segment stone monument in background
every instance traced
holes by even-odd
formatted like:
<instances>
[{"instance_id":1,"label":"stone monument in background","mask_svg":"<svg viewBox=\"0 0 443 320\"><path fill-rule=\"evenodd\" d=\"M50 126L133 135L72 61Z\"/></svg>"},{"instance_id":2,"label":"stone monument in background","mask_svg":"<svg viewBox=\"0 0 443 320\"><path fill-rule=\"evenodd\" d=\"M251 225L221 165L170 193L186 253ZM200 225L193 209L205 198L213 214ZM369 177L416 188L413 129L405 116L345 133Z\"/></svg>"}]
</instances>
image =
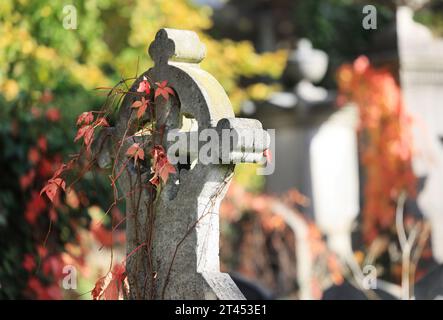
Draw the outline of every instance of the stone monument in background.
<instances>
[{"instance_id":1,"label":"stone monument in background","mask_svg":"<svg viewBox=\"0 0 443 320\"><path fill-rule=\"evenodd\" d=\"M340 257L347 259L352 255L351 244L351 226L359 211L359 176L356 126L358 119L357 109L352 104L339 109L335 104L335 92L315 85L323 79L328 67L328 57L325 52L314 49L308 39L300 39L296 50L290 52L282 81L285 86L285 91L274 93L267 101L245 104L244 112L262 121L265 128L275 128L275 172L266 177L266 192L273 194L281 194L291 189L296 188L311 199L311 205L305 210L327 236L329 245Z\"/></svg>"},{"instance_id":2,"label":"stone monument in background","mask_svg":"<svg viewBox=\"0 0 443 320\"><path fill-rule=\"evenodd\" d=\"M414 119L413 133L415 153L413 164L415 174L424 180L424 186L417 199L418 205L422 213L430 220L432 228L432 246L435 259L439 262L443 262L443 176L443 57L443 39L435 37L427 27L414 21L413 16L415 11L409 6L402 6L397 9L397 34L400 65L400 80L406 107ZM405 1L412 6L422 4L427 1Z\"/></svg>"}]
</instances>

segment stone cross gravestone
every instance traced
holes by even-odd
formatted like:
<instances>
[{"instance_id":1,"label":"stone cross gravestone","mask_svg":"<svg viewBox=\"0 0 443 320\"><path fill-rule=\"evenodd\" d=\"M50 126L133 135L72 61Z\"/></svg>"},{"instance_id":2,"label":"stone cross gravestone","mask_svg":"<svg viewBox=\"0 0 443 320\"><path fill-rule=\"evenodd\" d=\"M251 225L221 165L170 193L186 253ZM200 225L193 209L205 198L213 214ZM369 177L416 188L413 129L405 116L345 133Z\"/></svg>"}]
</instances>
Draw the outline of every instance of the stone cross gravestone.
<instances>
[{"instance_id":1,"label":"stone cross gravestone","mask_svg":"<svg viewBox=\"0 0 443 320\"><path fill-rule=\"evenodd\" d=\"M169 133L178 131L191 140L186 143L188 149L178 148L177 153L184 153L187 163L180 163L175 166L177 172L171 175L154 200L156 193L152 186L144 187L151 176L149 168L142 168L142 172L137 172L137 167L128 162L124 151L135 142L145 145L145 157L149 155L149 143L144 143L149 137L149 133L137 129L137 118L131 106L137 97L126 95L119 112L116 127L108 130L108 147L102 150L98 160L100 166L106 166L111 160L110 155L114 153L117 171L122 170L123 174L118 182L121 191L126 198L126 214L127 254L131 254L126 265L131 299L245 299L242 294L228 274L219 272L219 207L231 180L236 162L258 162L263 160L263 151L269 147L269 137L258 120L235 118L231 104L223 88L214 77L202 69L199 64L205 58L205 47L194 32L182 30L161 29L148 49L155 65L136 80L130 90L134 93L145 76L155 82L165 80L176 93L161 105L156 105L157 128L165 131L159 141L167 150L173 143L167 139ZM228 162L201 164L197 156L203 142L197 142L197 150L192 151L190 146L203 130L213 128L218 135L222 136L222 129L228 130L231 136L236 138L225 156ZM134 190L144 189L141 195L134 197ZM115 150L120 141L124 142L120 152ZM222 155L215 153L214 161Z\"/></svg>"}]
</instances>

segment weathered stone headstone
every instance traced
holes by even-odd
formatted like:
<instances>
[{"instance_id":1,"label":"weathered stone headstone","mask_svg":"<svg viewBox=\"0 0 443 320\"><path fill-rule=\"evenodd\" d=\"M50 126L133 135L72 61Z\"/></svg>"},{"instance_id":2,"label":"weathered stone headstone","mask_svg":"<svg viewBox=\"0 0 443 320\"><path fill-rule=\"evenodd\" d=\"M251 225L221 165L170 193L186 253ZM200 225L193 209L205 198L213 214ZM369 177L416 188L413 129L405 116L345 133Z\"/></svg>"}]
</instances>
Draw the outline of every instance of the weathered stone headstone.
<instances>
[{"instance_id":1,"label":"weathered stone headstone","mask_svg":"<svg viewBox=\"0 0 443 320\"><path fill-rule=\"evenodd\" d=\"M443 300L443 265L439 265L433 269L415 284L414 292L414 296L416 300Z\"/></svg>"},{"instance_id":2,"label":"weathered stone headstone","mask_svg":"<svg viewBox=\"0 0 443 320\"><path fill-rule=\"evenodd\" d=\"M330 247L343 258L352 257L351 240L351 226L359 211L359 176L357 138L356 128L358 120L358 109L351 105L338 109L335 105L335 92L312 84L321 81L327 71L328 59L326 53L313 48L307 39L299 41L298 48L290 54L283 78L287 86L286 91L274 93L267 102L257 107L256 116L262 121L265 128L278 128L278 133L275 137L275 172L266 177L266 188L269 193L283 193L295 187L312 200L312 205L305 210L327 236Z\"/></svg>"},{"instance_id":3,"label":"weathered stone headstone","mask_svg":"<svg viewBox=\"0 0 443 320\"><path fill-rule=\"evenodd\" d=\"M441 124L443 120L443 109L441 103L443 99L443 92L441 88L443 84L443 65L442 61L443 49L443 39L435 37L427 27L414 21L413 16L414 12L410 7L402 6L397 9L397 33L400 64L401 87L407 110L414 118L413 133L413 139L415 154L413 161L414 171L416 175L424 180L424 188L419 194L417 200L419 208L430 221L432 226L432 244L434 256L437 261L443 262L443 233L440 226L443 225L443 199L441 195L443 178L443 128Z\"/></svg>"},{"instance_id":4,"label":"weathered stone headstone","mask_svg":"<svg viewBox=\"0 0 443 320\"><path fill-rule=\"evenodd\" d=\"M335 106L336 92L313 84L322 80L326 73L328 65L328 57L326 53L314 48L308 39L301 39L296 50L289 53L287 64L281 80L284 90L272 94L266 102L249 102L243 106L243 113L259 118L266 129L277 128L275 138L275 171L266 177L266 191L272 194L281 194L296 188L313 202L303 210L320 228L327 237L328 245L341 259L349 261L353 258L351 243L351 227L359 212L359 176L357 138L356 128L358 120L358 111L355 106L349 105L340 109ZM293 230L296 238L297 280L301 299L312 299L314 295L312 284L313 270L308 227L305 221L296 217L286 208L280 206L274 209Z\"/></svg>"},{"instance_id":5,"label":"weathered stone headstone","mask_svg":"<svg viewBox=\"0 0 443 320\"><path fill-rule=\"evenodd\" d=\"M266 190L270 193L283 193L291 189L296 188L308 197L312 199L312 179L310 171L310 161L309 150L312 139L321 124L335 111L333 105L335 98L335 93L313 84L322 80L327 71L328 57L324 52L314 49L308 40L304 39L299 41L297 49L289 53L287 64L281 80L285 88L282 92L274 92L266 102L256 102L257 106L256 110L252 109L256 118L262 121L265 128L278 128L278 133L275 137L275 171L266 177ZM313 219L315 209L311 206L307 210ZM245 113L249 113L246 109Z\"/></svg>"},{"instance_id":6,"label":"weathered stone headstone","mask_svg":"<svg viewBox=\"0 0 443 320\"><path fill-rule=\"evenodd\" d=\"M359 212L359 174L357 131L358 111L356 107L349 105L340 109L330 116L319 128L312 140L310 147L310 164L312 180L313 202L316 222L320 229L326 234L329 247L342 258L350 261L353 257L351 238L352 226Z\"/></svg>"},{"instance_id":7,"label":"weathered stone headstone","mask_svg":"<svg viewBox=\"0 0 443 320\"><path fill-rule=\"evenodd\" d=\"M127 272L131 299L245 299L228 274L219 272L219 207L231 180L236 162L255 162L263 159L263 150L268 149L269 137L257 120L235 118L231 104L224 90L214 77L202 69L199 64L205 58L205 48L195 32L162 28L148 50L155 65L136 80L130 91L135 92L144 75L154 81L166 81L176 94L157 108L157 127L164 125L164 134L160 142L167 150L173 143L167 139L169 133L178 128L187 137L197 137L204 129L213 128L221 135L221 130L226 129L239 138L238 143L231 146L227 164L203 164L196 159L196 152L179 148L178 153L186 152L187 163L179 163L176 167L177 173L171 175L156 199L154 189L144 187L140 197L131 195L131 190L139 190L150 177L149 168L144 168L139 175L136 167L127 162L124 150L134 142L143 143L150 136L145 132L136 132L136 118L130 107L135 97L128 94L122 104L116 128L110 130L114 147L123 139L124 144L117 156L117 171L124 167L124 172L118 183L126 199L127 253L136 252L127 259ZM145 155L149 155L149 146L146 142ZM199 151L203 143L196 143ZM195 141L190 141L187 147Z\"/></svg>"}]
</instances>

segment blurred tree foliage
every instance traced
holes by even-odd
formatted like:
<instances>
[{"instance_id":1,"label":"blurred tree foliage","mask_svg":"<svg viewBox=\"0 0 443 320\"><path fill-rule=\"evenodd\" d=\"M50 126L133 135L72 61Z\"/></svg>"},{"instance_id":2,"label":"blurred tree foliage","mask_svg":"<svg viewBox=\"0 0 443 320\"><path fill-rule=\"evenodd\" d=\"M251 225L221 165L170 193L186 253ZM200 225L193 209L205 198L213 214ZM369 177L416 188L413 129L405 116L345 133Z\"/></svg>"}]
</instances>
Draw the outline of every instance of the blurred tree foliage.
<instances>
[{"instance_id":1,"label":"blurred tree foliage","mask_svg":"<svg viewBox=\"0 0 443 320\"><path fill-rule=\"evenodd\" d=\"M152 65L146 50L159 28L166 27L195 30L207 47L207 56L202 67L216 76L230 95L234 107L238 107L244 98L262 96L270 91L270 87L261 83L242 88L238 85L240 78L261 75L276 77L282 72L287 53L281 52L258 55L248 41L215 40L207 35L206 31L211 25L211 8L194 5L191 0L76 0L72 1L77 13L78 28L70 30L63 28L63 21L68 13L63 11L65 3L60 1L40 0L0 0L0 143L2 172L0 182L0 287L0 298L30 298L57 299L62 297L60 283L61 267L72 260L81 265L83 257L78 232L89 225L90 218L85 209L96 203L107 209L109 202L105 195L111 194L109 184L105 177L88 176L81 182L78 204L73 207L69 200L73 196L63 195L60 208L52 209L46 198L39 197L39 191L69 153L75 152L76 148L72 140L75 134L75 117L82 111L98 109L105 99L93 88L113 85L122 78L133 77Z\"/></svg>"},{"instance_id":2,"label":"blurred tree foliage","mask_svg":"<svg viewBox=\"0 0 443 320\"><path fill-rule=\"evenodd\" d=\"M79 3L77 7L79 19L81 26L78 30L65 30L62 25L63 13L63 3L50 1L5 0L0 2L0 86L4 103L26 109L32 103L40 99L46 89L53 91L62 108L63 113L69 111L73 115L90 104L92 95L85 90L101 85L109 84L109 79L102 70L104 63L112 58L106 45L101 38L103 31L103 24L99 23L100 8L101 2L90 1Z\"/></svg>"},{"instance_id":3,"label":"blurred tree foliage","mask_svg":"<svg viewBox=\"0 0 443 320\"><path fill-rule=\"evenodd\" d=\"M235 39L253 39L256 48L265 51L272 51L278 48L294 48L298 39L303 38L309 38L314 46L328 53L330 60L330 74L326 78L327 86L334 87L334 70L343 63L354 60L359 55L375 49L373 40L381 33L389 33L395 18L395 6L391 0L374 0L370 2L363 0L229 0L226 5L216 10L214 16L214 24L210 31L213 36L218 38L227 37ZM363 28L362 21L365 16L362 9L367 5L374 5L377 10L377 30L367 30ZM395 45L395 41L388 41L391 45ZM266 79L269 83L272 79Z\"/></svg>"},{"instance_id":4,"label":"blurred tree foliage","mask_svg":"<svg viewBox=\"0 0 443 320\"><path fill-rule=\"evenodd\" d=\"M384 1L374 4L377 10L377 30L367 30L362 27L362 22L364 15L362 11L363 6L368 5L366 1L344 0L297 0L293 13L298 36L310 39L314 47L323 50L328 53L330 60L330 70L334 70L344 62L353 60L358 56L371 50L373 43L373 38L379 31L386 32L386 27L395 20L395 13L389 1ZM332 72L327 80L333 86L334 76Z\"/></svg>"},{"instance_id":5,"label":"blurred tree foliage","mask_svg":"<svg viewBox=\"0 0 443 320\"><path fill-rule=\"evenodd\" d=\"M417 12L414 17L415 20L429 27L433 32L436 36L443 37L443 0L432 0L429 4Z\"/></svg>"},{"instance_id":6,"label":"blurred tree foliage","mask_svg":"<svg viewBox=\"0 0 443 320\"><path fill-rule=\"evenodd\" d=\"M168 1L156 0L129 0L125 1L109 0L77 0L72 3L77 10L78 29L64 30L62 22L66 15L63 11L65 3L56 1L42 0L1 0L0 5L0 88L5 102L13 102L23 98L34 100L39 98L45 89L52 89L67 115L77 114L87 108L91 109L99 101L91 89L101 86L108 86L123 77L130 77L147 69L152 63L146 53L148 45L159 28L166 27L188 29L198 32L209 52L202 66L216 76L227 91L236 107L241 101L259 90L241 90L237 84L238 78L262 74L278 77L285 61L285 53L257 55L249 42L235 42L228 40L216 41L205 35L205 30L211 26L211 8L196 6L189 0Z\"/></svg>"}]
</instances>

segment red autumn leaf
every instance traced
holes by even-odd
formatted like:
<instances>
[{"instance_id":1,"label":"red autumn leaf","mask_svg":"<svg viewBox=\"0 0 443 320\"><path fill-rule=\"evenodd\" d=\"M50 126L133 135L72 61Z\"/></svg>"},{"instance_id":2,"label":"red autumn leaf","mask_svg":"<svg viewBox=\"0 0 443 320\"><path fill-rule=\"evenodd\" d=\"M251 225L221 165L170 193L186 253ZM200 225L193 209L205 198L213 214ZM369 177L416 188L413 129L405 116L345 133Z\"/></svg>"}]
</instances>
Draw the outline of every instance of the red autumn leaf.
<instances>
[{"instance_id":1,"label":"red autumn leaf","mask_svg":"<svg viewBox=\"0 0 443 320\"><path fill-rule=\"evenodd\" d=\"M52 179L54 179L60 176L63 172L63 171L67 169L68 167L65 163L61 164L59 168L54 172Z\"/></svg>"},{"instance_id":2,"label":"red autumn leaf","mask_svg":"<svg viewBox=\"0 0 443 320\"><path fill-rule=\"evenodd\" d=\"M40 136L37 141L37 144L39 148L42 152L46 152L47 150L47 140L44 136Z\"/></svg>"},{"instance_id":3,"label":"red autumn leaf","mask_svg":"<svg viewBox=\"0 0 443 320\"><path fill-rule=\"evenodd\" d=\"M158 186L160 183L160 179L158 175L155 175L148 181L152 184L156 186Z\"/></svg>"},{"instance_id":4,"label":"red autumn leaf","mask_svg":"<svg viewBox=\"0 0 443 320\"><path fill-rule=\"evenodd\" d=\"M55 222L56 220L57 222L57 216L58 218L57 211L53 208L55 207L51 207L49 211L49 216L50 220Z\"/></svg>"},{"instance_id":5,"label":"red autumn leaf","mask_svg":"<svg viewBox=\"0 0 443 320\"><path fill-rule=\"evenodd\" d=\"M28 152L28 160L33 164L37 163L40 159L40 153L36 147L31 147Z\"/></svg>"},{"instance_id":6,"label":"red autumn leaf","mask_svg":"<svg viewBox=\"0 0 443 320\"><path fill-rule=\"evenodd\" d=\"M28 283L27 286L35 295L37 300L61 300L62 298L62 293L58 284L54 284L47 286L42 284L38 278L34 276L32 276L28 279Z\"/></svg>"},{"instance_id":7,"label":"red autumn leaf","mask_svg":"<svg viewBox=\"0 0 443 320\"><path fill-rule=\"evenodd\" d=\"M271 150L267 149L265 151L264 149L263 155L266 159L268 163L272 163L272 154Z\"/></svg>"},{"instance_id":8,"label":"red autumn leaf","mask_svg":"<svg viewBox=\"0 0 443 320\"><path fill-rule=\"evenodd\" d=\"M152 149L151 150L151 155L154 159L154 163L158 162L157 161L165 156L165 149L160 145L154 145Z\"/></svg>"},{"instance_id":9,"label":"red autumn leaf","mask_svg":"<svg viewBox=\"0 0 443 320\"><path fill-rule=\"evenodd\" d=\"M119 238L114 235L112 230L108 230L104 227L102 223L94 222L91 225L90 230L95 240L97 240L102 246L107 247L111 247L114 243L118 242Z\"/></svg>"},{"instance_id":10,"label":"red autumn leaf","mask_svg":"<svg viewBox=\"0 0 443 320\"><path fill-rule=\"evenodd\" d=\"M100 278L97 280L94 288L91 293L94 300L97 300L102 298L105 300L118 300L123 298L127 293L127 289L125 281L126 277L126 272L125 263L123 262L120 264L115 265L112 271L105 276Z\"/></svg>"},{"instance_id":11,"label":"red autumn leaf","mask_svg":"<svg viewBox=\"0 0 443 320\"><path fill-rule=\"evenodd\" d=\"M138 159L144 160L144 152L142 148L140 147L138 143L134 143L131 147L129 147L126 153L126 155L127 155L134 158L134 163L135 165Z\"/></svg>"},{"instance_id":12,"label":"red autumn leaf","mask_svg":"<svg viewBox=\"0 0 443 320\"><path fill-rule=\"evenodd\" d=\"M74 139L74 142L76 142L82 138L84 137L86 131L87 131L89 127L90 126L86 125L78 129L76 136Z\"/></svg>"},{"instance_id":13,"label":"red autumn leaf","mask_svg":"<svg viewBox=\"0 0 443 320\"><path fill-rule=\"evenodd\" d=\"M156 99L159 95L163 96L164 99L167 100L169 99L169 95L175 95L174 91L169 87L167 85L167 81L165 80L161 82L162 83L156 82L157 88L155 92L155 97Z\"/></svg>"},{"instance_id":14,"label":"red autumn leaf","mask_svg":"<svg viewBox=\"0 0 443 320\"><path fill-rule=\"evenodd\" d=\"M124 281L126 277L126 271L125 264L123 261L122 263L116 264L112 272L113 276L113 278L119 281L120 282Z\"/></svg>"},{"instance_id":15,"label":"red autumn leaf","mask_svg":"<svg viewBox=\"0 0 443 320\"><path fill-rule=\"evenodd\" d=\"M36 173L34 169L31 169L28 173L20 177L20 185L22 190L24 190L28 188L33 182L35 178Z\"/></svg>"},{"instance_id":16,"label":"red autumn leaf","mask_svg":"<svg viewBox=\"0 0 443 320\"><path fill-rule=\"evenodd\" d=\"M154 159L153 168L150 169L155 175L150 179L151 184L158 186L160 182L160 178L166 184L170 173L176 173L176 169L169 161L166 153L162 145L155 145L151 151L151 155Z\"/></svg>"},{"instance_id":17,"label":"red autumn leaf","mask_svg":"<svg viewBox=\"0 0 443 320\"><path fill-rule=\"evenodd\" d=\"M93 114L90 110L89 112L84 112L78 116L76 124L77 124L77 126L84 124L88 124L92 123L92 122L94 118Z\"/></svg>"},{"instance_id":18,"label":"red autumn leaf","mask_svg":"<svg viewBox=\"0 0 443 320\"><path fill-rule=\"evenodd\" d=\"M167 161L159 170L159 175L160 177L166 185L169 175L169 174L176 173L176 171L175 167Z\"/></svg>"},{"instance_id":19,"label":"red autumn leaf","mask_svg":"<svg viewBox=\"0 0 443 320\"><path fill-rule=\"evenodd\" d=\"M82 138L83 138L84 143L88 150L89 150L90 147L92 143L94 131L94 127L90 125L85 125L80 128L79 129L75 138L74 141L75 142Z\"/></svg>"},{"instance_id":20,"label":"red autumn leaf","mask_svg":"<svg viewBox=\"0 0 443 320\"><path fill-rule=\"evenodd\" d=\"M27 288L28 288L37 295L37 299L44 299L44 298L46 295L45 288L41 282L37 277L33 276L32 276L28 278Z\"/></svg>"},{"instance_id":21,"label":"red autumn leaf","mask_svg":"<svg viewBox=\"0 0 443 320\"><path fill-rule=\"evenodd\" d=\"M37 171L39 176L47 178L51 177L53 173L53 163L47 159L45 158L43 158L39 163Z\"/></svg>"},{"instance_id":22,"label":"red autumn leaf","mask_svg":"<svg viewBox=\"0 0 443 320\"><path fill-rule=\"evenodd\" d=\"M91 127L85 132L84 139L84 143L88 151L90 148L92 143L94 130L93 127Z\"/></svg>"},{"instance_id":23,"label":"red autumn leaf","mask_svg":"<svg viewBox=\"0 0 443 320\"><path fill-rule=\"evenodd\" d=\"M46 295L45 300L62 300L63 296L62 297L62 292L59 285L56 283L46 287Z\"/></svg>"},{"instance_id":24,"label":"red autumn leaf","mask_svg":"<svg viewBox=\"0 0 443 320\"><path fill-rule=\"evenodd\" d=\"M48 253L48 249L45 247L41 245L38 245L36 249L37 249L37 253L39 254L40 258L44 258L47 254Z\"/></svg>"},{"instance_id":25,"label":"red autumn leaf","mask_svg":"<svg viewBox=\"0 0 443 320\"><path fill-rule=\"evenodd\" d=\"M61 178L54 178L56 179L52 179L49 181L55 184L59 187L64 191L66 191L66 182Z\"/></svg>"},{"instance_id":26,"label":"red autumn leaf","mask_svg":"<svg viewBox=\"0 0 443 320\"><path fill-rule=\"evenodd\" d=\"M359 56L354 62L353 65L354 71L358 74L362 74L369 69L370 65L369 59L366 56L362 55L363 56Z\"/></svg>"},{"instance_id":27,"label":"red autumn leaf","mask_svg":"<svg viewBox=\"0 0 443 320\"><path fill-rule=\"evenodd\" d=\"M151 89L149 82L148 82L146 77L143 77L143 79L139 84L139 88L138 86L137 92L143 92L147 94L151 93L150 92L150 87Z\"/></svg>"},{"instance_id":28,"label":"red autumn leaf","mask_svg":"<svg viewBox=\"0 0 443 320\"><path fill-rule=\"evenodd\" d=\"M30 225L34 225L39 215L46 210L47 206L46 202L42 198L36 191L32 191L32 194L31 199L26 205L26 207L24 215L26 220Z\"/></svg>"},{"instance_id":29,"label":"red autumn leaf","mask_svg":"<svg viewBox=\"0 0 443 320\"><path fill-rule=\"evenodd\" d=\"M27 271L30 272L35 269L36 265L35 259L34 258L32 254L25 254L24 259L22 263L23 268Z\"/></svg>"},{"instance_id":30,"label":"red autumn leaf","mask_svg":"<svg viewBox=\"0 0 443 320\"><path fill-rule=\"evenodd\" d=\"M339 91L343 101L352 101L357 106L360 120L358 129L365 138L361 140L362 167L367 174L364 191L366 201L363 210L363 227L364 239L368 243L374 240L382 229L391 227L395 220L395 201L391 201L397 197L401 191L405 191L413 197L416 193L416 178L412 169L411 160L413 148L410 123L406 122L407 112L401 97L401 91L393 76L389 71L371 66L367 57L361 56L351 65L343 65L338 69L337 80Z\"/></svg>"},{"instance_id":31,"label":"red autumn leaf","mask_svg":"<svg viewBox=\"0 0 443 320\"><path fill-rule=\"evenodd\" d=\"M40 191L40 195L44 194L45 192L51 202L54 202L54 198L55 198L59 189L60 188L64 190L65 190L66 186L66 182L61 178L57 178L53 179L50 179L44 188Z\"/></svg>"},{"instance_id":32,"label":"red autumn leaf","mask_svg":"<svg viewBox=\"0 0 443 320\"><path fill-rule=\"evenodd\" d=\"M63 163L60 166L53 174L51 179L49 179L47 185L41 190L40 195L44 192L46 193L48 197L53 203L59 187L65 190L66 186L66 183L60 176L63 172L64 171L72 166L72 159L67 165ZM50 212L50 216L52 220L55 220L56 216L57 215L52 212Z\"/></svg>"},{"instance_id":33,"label":"red autumn leaf","mask_svg":"<svg viewBox=\"0 0 443 320\"><path fill-rule=\"evenodd\" d=\"M63 273L64 264L63 261L60 255L51 255L45 259L44 259L41 270L45 276L49 276L51 275L56 278L62 277Z\"/></svg>"},{"instance_id":34,"label":"red autumn leaf","mask_svg":"<svg viewBox=\"0 0 443 320\"><path fill-rule=\"evenodd\" d=\"M49 108L46 112L46 117L49 121L54 122L56 122L60 120L61 115L59 110L55 108Z\"/></svg>"},{"instance_id":35,"label":"red autumn leaf","mask_svg":"<svg viewBox=\"0 0 443 320\"><path fill-rule=\"evenodd\" d=\"M103 291L103 294L104 300L118 300L119 298L119 285L115 280L111 280Z\"/></svg>"},{"instance_id":36,"label":"red autumn leaf","mask_svg":"<svg viewBox=\"0 0 443 320\"><path fill-rule=\"evenodd\" d=\"M123 294L125 289L125 285L124 281L126 278L126 273L125 264L121 263L114 266L114 267L111 273L111 278L103 293L105 300L117 300L123 298Z\"/></svg>"},{"instance_id":37,"label":"red autumn leaf","mask_svg":"<svg viewBox=\"0 0 443 320\"><path fill-rule=\"evenodd\" d=\"M91 292L91 293L93 300L98 300L102 294L103 292L103 288L105 280L105 277L102 277L97 280L93 289Z\"/></svg>"},{"instance_id":38,"label":"red autumn leaf","mask_svg":"<svg viewBox=\"0 0 443 320\"><path fill-rule=\"evenodd\" d=\"M143 96L141 101L136 101L132 104L132 108L134 108L138 109L137 114L137 118L140 119L144 114L146 110L149 105L149 101L148 102Z\"/></svg>"},{"instance_id":39,"label":"red autumn leaf","mask_svg":"<svg viewBox=\"0 0 443 320\"><path fill-rule=\"evenodd\" d=\"M56 184L52 183L49 183L41 190L40 195L44 192L47 196L51 202L54 202L54 199L56 195L58 190L58 186Z\"/></svg>"},{"instance_id":40,"label":"red autumn leaf","mask_svg":"<svg viewBox=\"0 0 443 320\"><path fill-rule=\"evenodd\" d=\"M105 117L101 117L97 119L95 123L95 126L109 127L109 124Z\"/></svg>"}]
</instances>

